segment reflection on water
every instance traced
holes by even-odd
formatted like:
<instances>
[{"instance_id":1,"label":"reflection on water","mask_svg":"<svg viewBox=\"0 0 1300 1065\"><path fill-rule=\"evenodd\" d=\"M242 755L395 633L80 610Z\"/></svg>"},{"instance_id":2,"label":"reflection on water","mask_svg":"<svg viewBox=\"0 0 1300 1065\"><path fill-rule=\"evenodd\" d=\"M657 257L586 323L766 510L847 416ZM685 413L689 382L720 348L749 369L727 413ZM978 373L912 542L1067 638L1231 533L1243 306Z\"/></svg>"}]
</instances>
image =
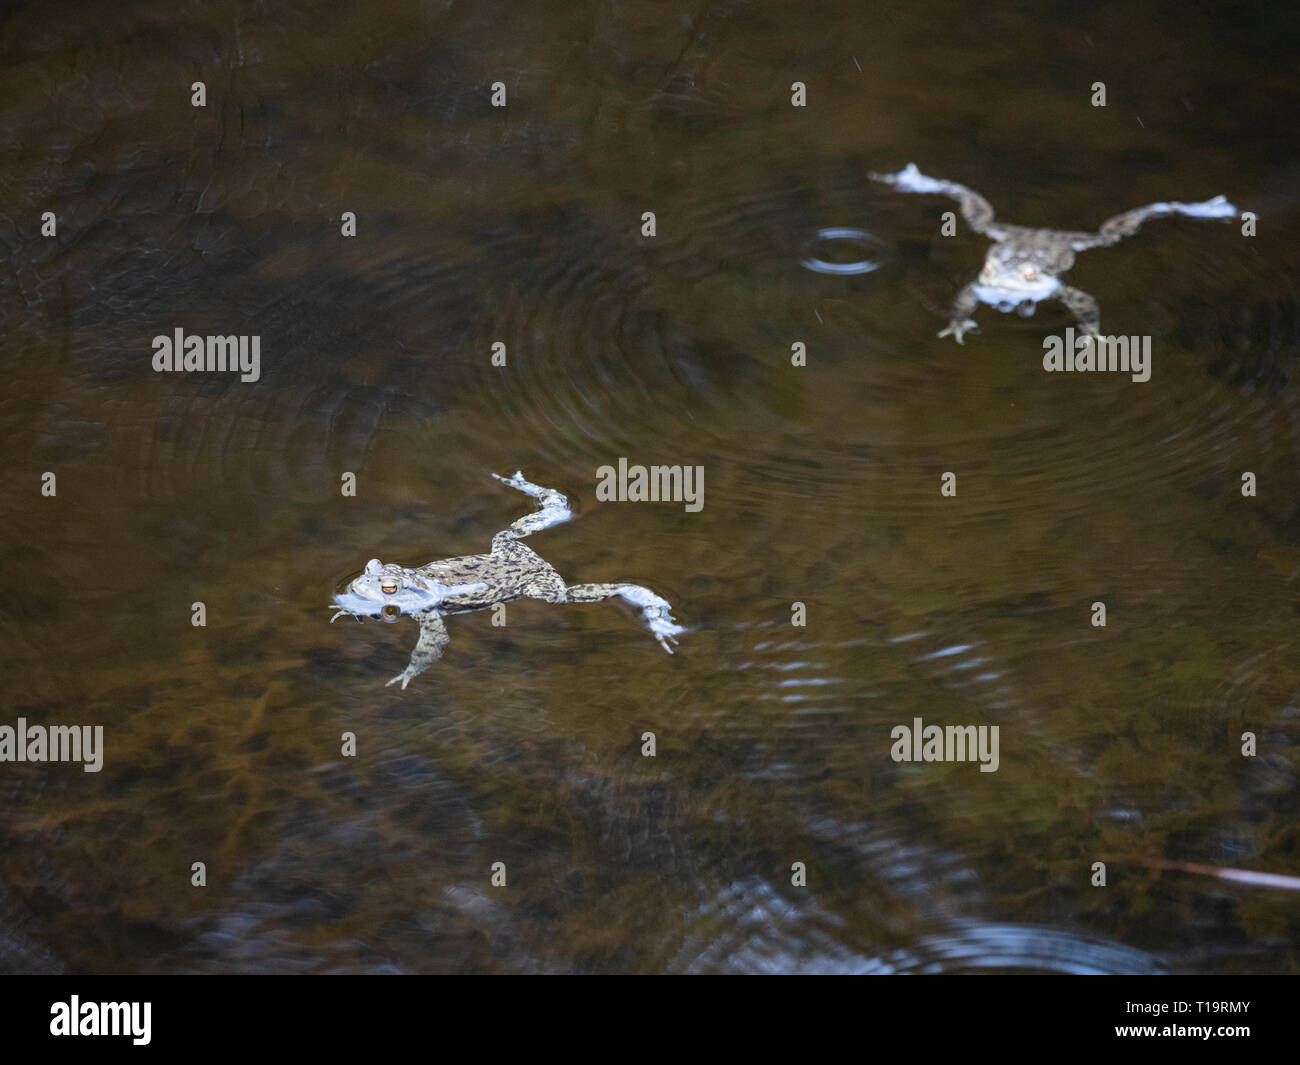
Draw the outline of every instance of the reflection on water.
<instances>
[{"instance_id":1,"label":"reflection on water","mask_svg":"<svg viewBox=\"0 0 1300 1065\"><path fill-rule=\"evenodd\" d=\"M1294 895L1154 868L1151 859L1295 874L1300 671L1294 651L1300 552L1296 158L1282 130L1300 98L1286 13L1209 17L1172 39L1130 11L990 13L976 24L942 3L802 12L774 3L575 5L561 11L393 1L351 14L304 5L174 4L145 16L87 8L55 25L36 3L5 16L1 318L10 375L0 406L11 484L0 535L4 721L103 724L105 768L0 763L0 969L22 971L1277 971L1294 969ZM865 174L909 161L977 188L1019 224L1074 228L1138 203L1224 194L1261 214L1259 233L1163 221L1072 272L1117 332L1153 335L1150 383L1042 373L1042 336L1070 322L1050 305L1029 321L988 311L963 349L933 337L986 247L979 236L936 237L936 206L870 186ZM517 470L567 493L579 517L533 545L569 581L641 580L669 600L688 632L672 658L645 637L632 607L512 603L504 629L485 612L459 617L447 656L405 692L381 684L404 666L415 628L327 624L335 585L368 556L412 564L482 550L508 515L488 472ZM261 336L262 379L151 372L151 338L172 332ZM705 466L706 506L597 503L595 469L618 461ZM1000 727L1001 767L890 761L890 729L914 720ZM861 274L804 269L807 255L879 266ZM1093 110L1078 86L1109 80L1113 106ZM868 244L832 249L814 238L841 230ZM809 86L809 108L789 106L793 80ZM208 107L189 105L195 77L206 79ZM43 210L58 215L58 237L39 235ZM339 236L343 211L357 213L357 237ZM190 887L192 862L207 863L207 887ZM1007 56L1023 94L1008 101ZM1089 883L1104 854L1109 886ZM1261 755L1237 754L1249 730Z\"/></svg>"}]
</instances>

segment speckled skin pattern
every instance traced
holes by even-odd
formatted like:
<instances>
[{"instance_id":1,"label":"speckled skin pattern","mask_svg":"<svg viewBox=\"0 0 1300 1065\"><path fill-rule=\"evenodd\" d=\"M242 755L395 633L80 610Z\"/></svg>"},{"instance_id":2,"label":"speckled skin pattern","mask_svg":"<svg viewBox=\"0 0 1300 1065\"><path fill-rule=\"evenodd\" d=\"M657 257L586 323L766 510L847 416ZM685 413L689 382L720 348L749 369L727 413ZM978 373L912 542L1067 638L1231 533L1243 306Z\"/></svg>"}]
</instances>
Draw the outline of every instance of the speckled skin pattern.
<instances>
[{"instance_id":1,"label":"speckled skin pattern","mask_svg":"<svg viewBox=\"0 0 1300 1065\"><path fill-rule=\"evenodd\" d=\"M539 510L516 521L493 537L490 553L450 558L411 569L373 559L347 589L335 597L333 621L343 616L372 617L392 622L406 614L419 622L420 635L407 668L387 684L400 683L403 688L441 656L450 640L442 617L486 608L526 597L553 603L595 602L618 596L640 607L648 626L667 652L683 628L673 623L670 604L642 586L626 584L584 584L567 586L556 569L520 541L528 535L572 518L565 495L527 482L520 471L509 479L493 474L496 479L537 499Z\"/></svg>"},{"instance_id":2,"label":"speckled skin pattern","mask_svg":"<svg viewBox=\"0 0 1300 1065\"><path fill-rule=\"evenodd\" d=\"M1238 210L1221 196L1201 203L1155 203L1119 214L1104 222L1096 233L1073 232L1015 226L995 222L993 208L981 195L960 184L926 177L911 163L896 174L870 174L871 179L894 186L901 191L945 195L959 202L963 216L972 229L997 241L987 254L985 264L976 281L965 286L956 297L948 326L938 333L939 338L951 335L960 344L965 333L979 330L971 315L981 301L1003 312L1015 310L1024 317L1033 314L1039 301L1051 298L1063 302L1074 316L1081 332L1091 337L1099 334L1099 306L1090 294L1063 284L1059 277L1073 265L1076 251L1111 245L1132 234L1149 218L1172 214L1196 218L1231 218Z\"/></svg>"}]
</instances>

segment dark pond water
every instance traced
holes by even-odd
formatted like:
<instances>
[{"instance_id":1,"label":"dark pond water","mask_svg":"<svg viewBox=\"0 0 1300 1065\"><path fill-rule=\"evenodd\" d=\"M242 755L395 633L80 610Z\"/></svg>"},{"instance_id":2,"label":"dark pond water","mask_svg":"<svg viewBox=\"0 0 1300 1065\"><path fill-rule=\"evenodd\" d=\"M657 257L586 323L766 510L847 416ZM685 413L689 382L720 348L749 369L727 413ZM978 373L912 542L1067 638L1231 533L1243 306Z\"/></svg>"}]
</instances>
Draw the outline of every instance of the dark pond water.
<instances>
[{"instance_id":1,"label":"dark pond water","mask_svg":"<svg viewBox=\"0 0 1300 1065\"><path fill-rule=\"evenodd\" d=\"M1254 7L1040 3L978 12L963 3L478 3L18 5L0 20L0 317L5 504L0 529L0 723L103 725L104 767L0 762L0 968L7 971L817 971L1295 971L1300 894L1166 867L1175 862L1300 876L1300 410L1295 373L1300 347L1300 17ZM1139 203L1227 196L1259 226L1160 219L1117 247L1083 253L1069 279L1101 302L1104 329L1153 337L1152 379L1043 373L1043 337L1070 324L1058 303L1025 320L985 307L964 346L934 337L987 246L966 227L940 237L941 199L900 194L865 177L909 163L980 190L1009 222L1082 230ZM487 475L515 471L569 494L579 517L528 541L570 581L635 580L666 596L688 631L669 658L627 607L513 603L501 628L484 612L451 619L448 655L404 691L383 684L406 664L415 625L328 624L330 595L371 556L409 564L484 550L523 502ZM152 338L173 332L260 336L260 380L152 371ZM914 720L1000 728L1000 768L891 760L891 730ZM704 507L596 500L596 468L619 461L703 466ZM878 254L872 272L824 274L801 265L823 228L861 229L871 241L812 249L832 262Z\"/></svg>"}]
</instances>

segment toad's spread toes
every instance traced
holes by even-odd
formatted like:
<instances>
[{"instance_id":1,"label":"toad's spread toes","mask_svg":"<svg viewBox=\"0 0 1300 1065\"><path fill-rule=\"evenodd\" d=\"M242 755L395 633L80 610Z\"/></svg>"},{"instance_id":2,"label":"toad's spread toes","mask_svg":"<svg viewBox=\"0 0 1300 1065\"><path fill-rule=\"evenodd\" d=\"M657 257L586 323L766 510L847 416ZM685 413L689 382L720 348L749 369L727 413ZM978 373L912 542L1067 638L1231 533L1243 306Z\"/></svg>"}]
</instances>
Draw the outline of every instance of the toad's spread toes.
<instances>
[{"instance_id":1,"label":"toad's spread toes","mask_svg":"<svg viewBox=\"0 0 1300 1065\"><path fill-rule=\"evenodd\" d=\"M964 319L954 319L942 330L936 336L941 338L952 335L958 344L962 344L964 334L968 332L979 333L979 328L973 319L968 318Z\"/></svg>"}]
</instances>

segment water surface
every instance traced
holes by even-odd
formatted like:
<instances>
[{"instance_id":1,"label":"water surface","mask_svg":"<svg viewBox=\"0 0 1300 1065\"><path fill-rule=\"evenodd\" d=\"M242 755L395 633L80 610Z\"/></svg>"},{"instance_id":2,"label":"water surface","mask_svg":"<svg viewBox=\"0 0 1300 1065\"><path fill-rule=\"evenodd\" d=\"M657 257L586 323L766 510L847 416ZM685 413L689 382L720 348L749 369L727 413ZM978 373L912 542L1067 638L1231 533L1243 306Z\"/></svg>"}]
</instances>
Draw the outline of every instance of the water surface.
<instances>
[{"instance_id":1,"label":"water surface","mask_svg":"<svg viewBox=\"0 0 1300 1065\"><path fill-rule=\"evenodd\" d=\"M1181 4L969 8L952 4L393 3L26 5L0 22L0 242L7 506L0 528L0 683L5 719L105 726L105 768L0 764L0 967L8 971L573 972L1295 971L1296 895L1153 868L1158 859L1299 875L1300 658L1297 652L1300 214L1295 15ZM1042 336L1069 323L1055 304L1027 320L983 308L965 347L935 339L954 293L979 269L983 238L936 235L944 200L900 195L865 178L909 163L980 190L1011 223L1081 229L1143 202L1224 195L1261 216L1254 239L1232 225L1159 220L1117 247L1082 254L1070 280L1099 298L1106 330L1153 336L1152 380L1043 373ZM373 557L410 564L482 550L522 504L487 475L516 471L569 494L579 518L528 541L571 582L633 579L668 597L688 632L672 658L618 605L511 604L504 629L483 613L452 619L449 654L404 692L383 684L405 665L416 627L326 623L335 583ZM175 329L261 337L261 380L152 372L151 338ZM1001 767L893 763L889 730L914 720L1000 726ZM705 508L595 501L596 468L619 460L704 466ZM828 227L869 233L879 269L833 276L802 267L811 238ZM1240 758L1242 732L1259 735L1260 756ZM942 472L958 474L957 498L939 496ZM41 472L57 473L57 497L39 496ZM1241 472L1258 475L1258 497L1241 498ZM807 84L808 107L790 106L791 82ZM506 862L508 887L489 885L491 863ZM357 758L339 756L342 732L357 734ZM44 210L57 213L58 237L40 237ZM206 862L208 886L190 887L192 862ZM1088 882L1105 857L1109 887Z\"/></svg>"}]
</instances>

